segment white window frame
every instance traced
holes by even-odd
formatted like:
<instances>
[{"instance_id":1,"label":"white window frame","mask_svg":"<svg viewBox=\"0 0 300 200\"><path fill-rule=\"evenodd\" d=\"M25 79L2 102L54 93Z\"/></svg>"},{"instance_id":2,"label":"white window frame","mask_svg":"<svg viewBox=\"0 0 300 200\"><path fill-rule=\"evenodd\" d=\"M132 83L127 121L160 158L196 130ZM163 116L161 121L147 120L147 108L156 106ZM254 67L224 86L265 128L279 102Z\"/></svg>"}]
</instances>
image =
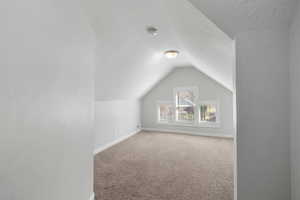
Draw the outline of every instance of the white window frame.
<instances>
[{"instance_id":1,"label":"white window frame","mask_svg":"<svg viewBox=\"0 0 300 200\"><path fill-rule=\"evenodd\" d=\"M174 120L174 114L175 110L174 103L171 101L157 101L156 105L157 115L157 123L162 124L169 124L173 122ZM160 120L160 105L162 105L163 104L170 104L172 106L173 114L171 118L171 120L168 120L164 121Z\"/></svg>"},{"instance_id":2,"label":"white window frame","mask_svg":"<svg viewBox=\"0 0 300 200\"><path fill-rule=\"evenodd\" d=\"M198 117L198 122L200 127L216 128L220 128L221 124L221 115L220 102L215 100L211 100L209 101L199 101L198 105L197 103ZM216 115L216 122L213 122L201 121L201 105L204 105L202 104L207 104L216 105L217 110Z\"/></svg>"},{"instance_id":3,"label":"white window frame","mask_svg":"<svg viewBox=\"0 0 300 200\"><path fill-rule=\"evenodd\" d=\"M197 102L199 91L197 86L192 86L188 87L177 87L173 89L174 103L174 115L176 115L172 118L174 118L174 123L178 125L189 126L196 126L197 124ZM189 90L193 91L194 97L195 95L194 104L194 119L193 121L183 120L178 120L177 117L177 94L179 91L183 91L185 90Z\"/></svg>"}]
</instances>

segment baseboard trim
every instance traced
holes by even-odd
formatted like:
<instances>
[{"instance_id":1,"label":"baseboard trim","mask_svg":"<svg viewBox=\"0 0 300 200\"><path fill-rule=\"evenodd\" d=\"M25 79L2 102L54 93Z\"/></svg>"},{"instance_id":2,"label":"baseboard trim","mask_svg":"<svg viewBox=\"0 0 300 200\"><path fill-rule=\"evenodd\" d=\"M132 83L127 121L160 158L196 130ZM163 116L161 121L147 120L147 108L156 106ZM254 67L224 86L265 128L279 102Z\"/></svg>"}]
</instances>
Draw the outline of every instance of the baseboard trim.
<instances>
[{"instance_id":1,"label":"baseboard trim","mask_svg":"<svg viewBox=\"0 0 300 200\"><path fill-rule=\"evenodd\" d=\"M94 193L90 196L89 200L95 200L95 193Z\"/></svg>"},{"instance_id":2,"label":"baseboard trim","mask_svg":"<svg viewBox=\"0 0 300 200\"><path fill-rule=\"evenodd\" d=\"M128 135L122 137L116 140L105 145L95 149L94 151L94 155L95 155L115 145L133 136L134 135L135 135L141 131L141 129L139 129L133 132Z\"/></svg>"},{"instance_id":3,"label":"baseboard trim","mask_svg":"<svg viewBox=\"0 0 300 200\"><path fill-rule=\"evenodd\" d=\"M143 131L161 132L168 133L177 133L191 135L201 136L210 137L214 137L225 138L232 139L235 137L230 135L215 134L199 132L188 131L176 130L163 129L151 128L142 128Z\"/></svg>"}]
</instances>

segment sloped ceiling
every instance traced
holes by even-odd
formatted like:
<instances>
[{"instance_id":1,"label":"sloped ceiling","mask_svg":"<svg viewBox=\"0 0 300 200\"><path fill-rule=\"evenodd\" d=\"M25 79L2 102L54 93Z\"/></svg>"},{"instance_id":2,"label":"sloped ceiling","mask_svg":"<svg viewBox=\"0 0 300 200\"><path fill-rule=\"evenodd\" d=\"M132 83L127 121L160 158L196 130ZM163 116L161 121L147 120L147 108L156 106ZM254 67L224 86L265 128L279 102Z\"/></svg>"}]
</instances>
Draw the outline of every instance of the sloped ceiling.
<instances>
[{"instance_id":1,"label":"sloped ceiling","mask_svg":"<svg viewBox=\"0 0 300 200\"><path fill-rule=\"evenodd\" d=\"M224 31L233 38L237 33L250 30L256 30L270 28L276 28L289 27L291 20L297 0L226 0L222 1L218 0L189 0L193 5L199 9L214 22Z\"/></svg>"},{"instance_id":2,"label":"sloped ceiling","mask_svg":"<svg viewBox=\"0 0 300 200\"><path fill-rule=\"evenodd\" d=\"M91 0L85 2L92 26L95 31L97 39L96 60L96 96L97 100L125 99L138 98L142 96L175 67L190 66L194 66L229 89L233 88L234 44L233 40L224 33L187 0L128 0L124 1L116 0ZM170 49L175 49L180 51L179 57L173 60L168 60L163 56L163 52ZM158 35L154 37L150 35L146 32L146 27L152 25L158 28Z\"/></svg>"}]
</instances>

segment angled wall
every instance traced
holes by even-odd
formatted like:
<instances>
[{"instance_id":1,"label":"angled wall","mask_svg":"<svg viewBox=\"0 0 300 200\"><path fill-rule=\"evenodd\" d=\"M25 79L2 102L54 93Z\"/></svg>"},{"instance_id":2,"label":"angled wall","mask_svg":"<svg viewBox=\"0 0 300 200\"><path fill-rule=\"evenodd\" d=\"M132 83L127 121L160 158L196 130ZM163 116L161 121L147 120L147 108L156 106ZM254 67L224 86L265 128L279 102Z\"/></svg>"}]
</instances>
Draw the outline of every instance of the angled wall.
<instances>
[{"instance_id":1,"label":"angled wall","mask_svg":"<svg viewBox=\"0 0 300 200\"><path fill-rule=\"evenodd\" d=\"M79 0L29 0L25 1L3 0L0 7L0 20L1 28L0 41L1 45L0 52L0 141L0 200L88 200L93 192L93 139L92 130L93 126L94 84L94 36L81 12Z\"/></svg>"},{"instance_id":2,"label":"angled wall","mask_svg":"<svg viewBox=\"0 0 300 200\"><path fill-rule=\"evenodd\" d=\"M185 68L178 68L174 70L142 98L141 114L142 127L146 129L178 131L197 134L199 135L222 136L233 136L233 96L232 92L222 86L198 70L192 67L187 67ZM157 103L159 101L167 101L174 102L173 89L177 87L188 87L191 86L196 86L199 90L199 96L198 101L207 101L216 100L220 102L221 120L221 125L217 128L206 128L195 126L188 126L164 124L158 123L157 118L158 114Z\"/></svg>"},{"instance_id":3,"label":"angled wall","mask_svg":"<svg viewBox=\"0 0 300 200\"><path fill-rule=\"evenodd\" d=\"M290 106L291 136L291 162L292 194L292 200L300 200L300 189L299 191L300 183L300 117L299 119L300 111L300 94L299 90L300 82L300 39L300 3L298 3L297 12L291 28L290 39L290 82L291 86L290 91L291 99Z\"/></svg>"}]
</instances>

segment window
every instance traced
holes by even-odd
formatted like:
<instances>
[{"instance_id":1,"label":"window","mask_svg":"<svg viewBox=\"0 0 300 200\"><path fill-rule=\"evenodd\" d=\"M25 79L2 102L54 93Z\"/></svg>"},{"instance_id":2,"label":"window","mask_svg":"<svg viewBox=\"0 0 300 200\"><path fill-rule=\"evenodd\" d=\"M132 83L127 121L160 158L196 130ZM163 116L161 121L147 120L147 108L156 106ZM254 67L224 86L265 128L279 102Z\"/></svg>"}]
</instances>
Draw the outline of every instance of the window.
<instances>
[{"instance_id":1,"label":"window","mask_svg":"<svg viewBox=\"0 0 300 200\"><path fill-rule=\"evenodd\" d=\"M199 101L198 96L198 87L184 87L180 88L174 88L174 97L175 101L157 101L157 122L160 123L177 126L189 126L215 128L219 128L221 124L220 121L220 106L219 101L215 100L211 101Z\"/></svg>"},{"instance_id":2,"label":"window","mask_svg":"<svg viewBox=\"0 0 300 200\"><path fill-rule=\"evenodd\" d=\"M172 121L173 119L174 114L173 113L174 107L173 109L173 104L169 102L159 102L158 105L158 121L161 122L167 122L165 123Z\"/></svg>"},{"instance_id":3,"label":"window","mask_svg":"<svg viewBox=\"0 0 300 200\"><path fill-rule=\"evenodd\" d=\"M179 122L186 122L190 123L194 122L195 118L195 109L196 95L196 91L197 91L195 87L190 87L192 88L175 88L174 91L175 95L176 115L176 121Z\"/></svg>"},{"instance_id":4,"label":"window","mask_svg":"<svg viewBox=\"0 0 300 200\"><path fill-rule=\"evenodd\" d=\"M218 124L220 120L219 117L219 104L216 102L211 101L209 102L200 102L199 107L199 122L203 124L207 124L216 125Z\"/></svg>"}]
</instances>

